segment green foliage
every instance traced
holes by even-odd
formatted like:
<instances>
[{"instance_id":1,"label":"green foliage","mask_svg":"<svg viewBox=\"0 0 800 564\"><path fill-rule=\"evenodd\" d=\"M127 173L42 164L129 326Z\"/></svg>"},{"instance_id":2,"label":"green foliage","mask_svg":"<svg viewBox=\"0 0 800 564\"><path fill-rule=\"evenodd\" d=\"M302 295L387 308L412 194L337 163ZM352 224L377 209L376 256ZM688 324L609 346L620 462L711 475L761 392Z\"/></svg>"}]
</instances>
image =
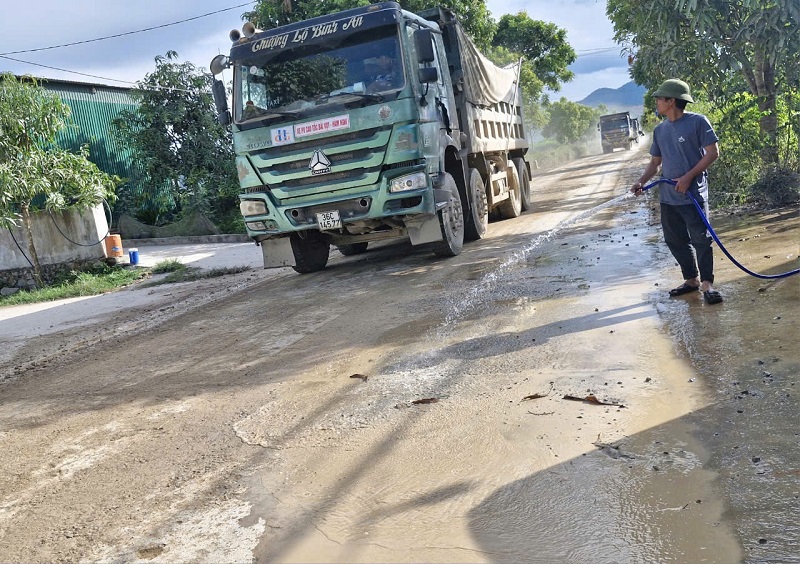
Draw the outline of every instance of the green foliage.
<instances>
[{"instance_id":1,"label":"green foliage","mask_svg":"<svg viewBox=\"0 0 800 564\"><path fill-rule=\"evenodd\" d=\"M720 157L709 170L713 206L738 205L750 201L773 204L784 196L774 197L761 194L761 185L769 192L779 193L774 179L790 178L774 172L778 170L798 171L797 138L791 123L794 107L780 99L776 109L779 126L778 146L782 164L778 166L765 164L761 156L764 146L764 139L760 134L760 121L762 114L759 108L757 97L748 93L741 93L714 104L702 101L690 106L689 110L707 115L719 137ZM766 178L764 182L758 180Z\"/></svg>"},{"instance_id":2,"label":"green foliage","mask_svg":"<svg viewBox=\"0 0 800 564\"><path fill-rule=\"evenodd\" d=\"M152 273L167 273L165 277L147 282L143 287L149 287L172 283L186 282L212 278L248 271L249 267L244 266L236 267L229 267L209 269L208 270L186 266L178 262L179 267L173 267L170 263L178 261L164 261L155 267L162 265L169 270L162 269L158 272L154 268Z\"/></svg>"},{"instance_id":3,"label":"green foliage","mask_svg":"<svg viewBox=\"0 0 800 564\"><path fill-rule=\"evenodd\" d=\"M138 83L139 89L131 93L139 105L137 112L123 111L114 123L120 140L130 148L141 168L147 191L125 194L125 202L135 209L124 210L151 224L157 224L156 219L173 219L199 210L213 219L238 205L237 195L239 190L230 132L217 123L211 89L212 77L188 62L177 63L178 54L170 50L165 56L155 57L156 69Z\"/></svg>"},{"instance_id":4,"label":"green foliage","mask_svg":"<svg viewBox=\"0 0 800 564\"><path fill-rule=\"evenodd\" d=\"M114 190L118 179L102 172L88 158L88 147L84 146L77 155L54 146L55 135L68 124L71 109L59 97L44 90L31 78L16 79L12 74L2 74L0 78L0 226L13 226L21 217L21 213L37 209L33 202L43 201L47 210L61 210L71 208L84 208L99 204L103 199L114 200Z\"/></svg>"},{"instance_id":5,"label":"green foliage","mask_svg":"<svg viewBox=\"0 0 800 564\"><path fill-rule=\"evenodd\" d=\"M764 138L760 158L767 163L778 162L776 101L799 88L800 76L797 54L800 49L800 4L795 0L711 0L704 2L693 0L655 0L648 2L633 0L607 0L607 13L615 27L615 39L624 45L633 60L632 74L636 82L652 89L666 78L681 77L696 89L706 91L710 99L721 100L746 92L756 96L760 113L758 134Z\"/></svg>"},{"instance_id":6,"label":"green foliage","mask_svg":"<svg viewBox=\"0 0 800 564\"><path fill-rule=\"evenodd\" d=\"M539 170L544 171L553 169L590 154L590 148L588 144L581 142L567 145L557 142L551 138L532 144L526 157L531 164L534 178Z\"/></svg>"},{"instance_id":7,"label":"green foliage","mask_svg":"<svg viewBox=\"0 0 800 564\"><path fill-rule=\"evenodd\" d=\"M33 262L35 279L40 286L44 282L33 235L31 214L38 209L36 202L43 201L47 210L62 210L70 208L86 208L115 198L115 189L120 179L100 171L96 165L88 160L88 146L83 146L77 155L54 145L56 134L65 127L70 115L70 108L55 95L45 91L31 78L16 79L12 74L6 73L0 75L0 227L11 227L21 220L27 232L28 251Z\"/></svg>"},{"instance_id":8,"label":"green foliage","mask_svg":"<svg viewBox=\"0 0 800 564\"><path fill-rule=\"evenodd\" d=\"M541 133L546 137L565 144L577 142L593 131L594 126L600 114L598 111L589 107L569 101L564 97L549 106L550 120Z\"/></svg>"},{"instance_id":9,"label":"green foliage","mask_svg":"<svg viewBox=\"0 0 800 564\"><path fill-rule=\"evenodd\" d=\"M257 0L253 10L245 13L243 18L252 22L258 27L265 30L304 20L370 4L370 0ZM427 0L399 0L399 4L405 9L415 13L423 10L440 6L450 9L457 14L463 26L480 48L488 47L495 32L495 26L484 0L445 0L438 2Z\"/></svg>"},{"instance_id":10,"label":"green foliage","mask_svg":"<svg viewBox=\"0 0 800 564\"><path fill-rule=\"evenodd\" d=\"M531 19L526 12L522 11L515 15L502 15L491 44L504 47L523 56L525 62L524 66L534 75L539 83L554 91L560 90L560 83L572 80L575 74L567 68L577 59L576 53L566 41L566 31L557 27L555 24Z\"/></svg>"},{"instance_id":11,"label":"green foliage","mask_svg":"<svg viewBox=\"0 0 800 564\"><path fill-rule=\"evenodd\" d=\"M782 168L774 167L770 167L753 185L750 190L752 198L757 202L766 204L770 206L781 206L800 202L800 173Z\"/></svg>"},{"instance_id":12,"label":"green foliage","mask_svg":"<svg viewBox=\"0 0 800 564\"><path fill-rule=\"evenodd\" d=\"M230 234L246 234L244 219L238 208L234 208L225 213L217 220L216 224L221 233Z\"/></svg>"},{"instance_id":13,"label":"green foliage","mask_svg":"<svg viewBox=\"0 0 800 564\"><path fill-rule=\"evenodd\" d=\"M405 9L416 13L441 6L452 10L475 43L496 64L503 66L523 60L520 77L525 118L529 128L541 130L549 121L549 112L541 103L545 87L558 92L561 83L570 81L575 76L567 67L576 60L576 53L566 41L566 32L553 24L531 19L524 10L515 15L503 15L498 24L493 20L484 0L399 0L400 5ZM261 29L268 29L295 22L369 4L369 0L258 0L252 11L245 13L243 17L253 22Z\"/></svg>"},{"instance_id":14,"label":"green foliage","mask_svg":"<svg viewBox=\"0 0 800 564\"><path fill-rule=\"evenodd\" d=\"M36 303L68 298L101 294L126 286L146 276L148 271L139 269L127 269L120 267L110 267L104 265L84 271L70 271L63 274L58 283L48 287L32 291L21 291L6 297L0 297L0 306Z\"/></svg>"},{"instance_id":15,"label":"green foliage","mask_svg":"<svg viewBox=\"0 0 800 564\"><path fill-rule=\"evenodd\" d=\"M742 94L732 98L725 104L715 104L699 101L686 109L706 115L712 123L719 138L720 156L709 170L710 192L710 203L713 207L743 204L747 198L747 187L757 180L761 164L759 154L760 144L758 130L759 111L753 96L748 94Z\"/></svg>"},{"instance_id":16,"label":"green foliage","mask_svg":"<svg viewBox=\"0 0 800 564\"><path fill-rule=\"evenodd\" d=\"M153 274L158 274L174 272L187 269L187 267L182 263L176 259L170 259L161 261L156 264L150 269Z\"/></svg>"},{"instance_id":17,"label":"green foliage","mask_svg":"<svg viewBox=\"0 0 800 564\"><path fill-rule=\"evenodd\" d=\"M270 67L270 74L262 79L268 83L269 99L286 101L318 96L346 86L347 70L345 60L326 56L319 56L312 59L300 59L283 62L273 63Z\"/></svg>"}]
</instances>

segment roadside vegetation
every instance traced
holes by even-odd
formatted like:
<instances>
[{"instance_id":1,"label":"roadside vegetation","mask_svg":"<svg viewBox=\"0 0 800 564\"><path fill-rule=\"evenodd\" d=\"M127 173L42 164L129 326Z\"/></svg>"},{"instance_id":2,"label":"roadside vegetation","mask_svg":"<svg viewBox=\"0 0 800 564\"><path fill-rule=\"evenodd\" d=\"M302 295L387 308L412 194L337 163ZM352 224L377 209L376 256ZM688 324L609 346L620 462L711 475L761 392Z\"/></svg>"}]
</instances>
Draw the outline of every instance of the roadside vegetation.
<instances>
[{"instance_id":1,"label":"roadside vegetation","mask_svg":"<svg viewBox=\"0 0 800 564\"><path fill-rule=\"evenodd\" d=\"M227 233L245 232L238 204L238 184L230 130L218 124L211 90L212 78L204 69L180 62L175 51L155 58L155 70L145 75L132 93L138 103L137 112L123 111L113 125L121 143L134 154L137 179L132 183L104 173L88 160L87 147L76 154L57 148L54 135L69 123L70 107L28 78L20 80L9 74L0 75L0 227L25 227L37 284L43 285L30 224L31 213L70 208L86 208L105 199L113 205L113 217L128 214L149 225L168 225L199 211ZM696 102L688 109L708 115L720 138L720 158L710 170L713 207L750 205L776 207L796 204L800 199L800 83L800 5L794 0L724 2L607 0L607 13L615 27L615 39L629 57L631 79L653 91L665 78L680 77L691 85ZM606 108L590 108L564 99L550 100L575 75L568 68L578 59L563 30L549 22L535 20L524 11L493 19L484 0L454 0L448 3L481 50L499 65L517 64L529 139L534 139L528 157L534 169L546 170L595 152L597 119ZM243 17L264 30L364 4L364 0L337 0L333 2L256 0ZM175 268L163 280L182 281L228 273ZM657 122L652 96L645 95L642 127L651 130ZM415 12L440 5L435 0L399 0L402 7ZM90 273L84 276L104 278L107 274Z\"/></svg>"},{"instance_id":2,"label":"roadside vegetation","mask_svg":"<svg viewBox=\"0 0 800 564\"><path fill-rule=\"evenodd\" d=\"M69 298L97 295L115 291L138 283L145 287L213 278L248 271L248 267L201 269L188 267L176 260L165 260L149 268L134 268L119 266L108 266L104 263L83 271L65 271L52 285L30 291L21 290L9 296L0 296L0 307L7 306L37 303Z\"/></svg>"},{"instance_id":3,"label":"roadside vegetation","mask_svg":"<svg viewBox=\"0 0 800 564\"><path fill-rule=\"evenodd\" d=\"M154 275L164 274L167 276L159 277L153 277L143 285L148 287L172 283L194 281L198 280L218 277L248 271L250 267L216 268L208 270L190 267L174 259L170 259L158 263L150 269L150 273Z\"/></svg>"},{"instance_id":4,"label":"roadside vegetation","mask_svg":"<svg viewBox=\"0 0 800 564\"><path fill-rule=\"evenodd\" d=\"M99 265L88 270L64 272L52 285L31 291L21 290L9 296L0 297L0 306L28 304L77 297L97 295L116 290L130 285L149 276L149 269L130 269L119 266L108 266L100 262Z\"/></svg>"}]
</instances>

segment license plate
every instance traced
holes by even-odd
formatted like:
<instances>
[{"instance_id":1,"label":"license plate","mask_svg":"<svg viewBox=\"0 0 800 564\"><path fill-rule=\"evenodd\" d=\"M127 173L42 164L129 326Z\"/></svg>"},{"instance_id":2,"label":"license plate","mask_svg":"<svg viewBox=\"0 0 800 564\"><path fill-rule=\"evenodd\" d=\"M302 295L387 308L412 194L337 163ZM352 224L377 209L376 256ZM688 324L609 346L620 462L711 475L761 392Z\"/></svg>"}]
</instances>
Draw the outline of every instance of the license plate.
<instances>
[{"instance_id":1,"label":"license plate","mask_svg":"<svg viewBox=\"0 0 800 564\"><path fill-rule=\"evenodd\" d=\"M316 214L317 221L319 229L323 230L341 228L342 224L339 212L337 209Z\"/></svg>"}]
</instances>

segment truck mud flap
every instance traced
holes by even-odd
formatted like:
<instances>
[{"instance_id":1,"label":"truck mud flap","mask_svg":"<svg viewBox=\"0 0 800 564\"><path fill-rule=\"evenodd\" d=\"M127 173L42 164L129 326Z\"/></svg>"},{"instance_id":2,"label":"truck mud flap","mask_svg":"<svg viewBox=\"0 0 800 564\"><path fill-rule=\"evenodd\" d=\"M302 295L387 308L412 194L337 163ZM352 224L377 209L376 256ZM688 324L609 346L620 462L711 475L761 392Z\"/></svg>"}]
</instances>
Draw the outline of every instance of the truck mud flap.
<instances>
[{"instance_id":1,"label":"truck mud flap","mask_svg":"<svg viewBox=\"0 0 800 564\"><path fill-rule=\"evenodd\" d=\"M417 245L435 242L442 240L442 234L439 220L437 215L434 215L429 218L424 220L406 221L406 229L412 245Z\"/></svg>"},{"instance_id":2,"label":"truck mud flap","mask_svg":"<svg viewBox=\"0 0 800 564\"><path fill-rule=\"evenodd\" d=\"M264 264L264 268L290 267L295 265L295 260L290 241L288 237L267 239L260 242Z\"/></svg>"}]
</instances>

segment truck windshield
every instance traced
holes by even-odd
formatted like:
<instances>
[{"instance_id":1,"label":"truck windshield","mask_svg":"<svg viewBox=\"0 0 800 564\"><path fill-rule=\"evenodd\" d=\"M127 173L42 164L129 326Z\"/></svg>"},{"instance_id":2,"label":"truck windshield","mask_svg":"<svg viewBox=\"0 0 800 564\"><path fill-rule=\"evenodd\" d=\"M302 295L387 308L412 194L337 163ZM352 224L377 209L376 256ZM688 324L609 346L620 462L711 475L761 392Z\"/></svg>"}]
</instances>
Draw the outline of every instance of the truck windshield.
<instances>
[{"instance_id":1,"label":"truck windshield","mask_svg":"<svg viewBox=\"0 0 800 564\"><path fill-rule=\"evenodd\" d=\"M238 63L234 69L235 121L241 122L253 119L290 119L321 111L330 105L342 105L350 102L376 103L396 94L404 87L405 79L396 26L382 26L351 35L333 44L323 43L308 46L288 47L278 53Z\"/></svg>"},{"instance_id":2,"label":"truck windshield","mask_svg":"<svg viewBox=\"0 0 800 564\"><path fill-rule=\"evenodd\" d=\"M602 129L625 129L628 127L628 123L627 119L623 118L617 118L613 120L604 121L602 124Z\"/></svg>"}]
</instances>

